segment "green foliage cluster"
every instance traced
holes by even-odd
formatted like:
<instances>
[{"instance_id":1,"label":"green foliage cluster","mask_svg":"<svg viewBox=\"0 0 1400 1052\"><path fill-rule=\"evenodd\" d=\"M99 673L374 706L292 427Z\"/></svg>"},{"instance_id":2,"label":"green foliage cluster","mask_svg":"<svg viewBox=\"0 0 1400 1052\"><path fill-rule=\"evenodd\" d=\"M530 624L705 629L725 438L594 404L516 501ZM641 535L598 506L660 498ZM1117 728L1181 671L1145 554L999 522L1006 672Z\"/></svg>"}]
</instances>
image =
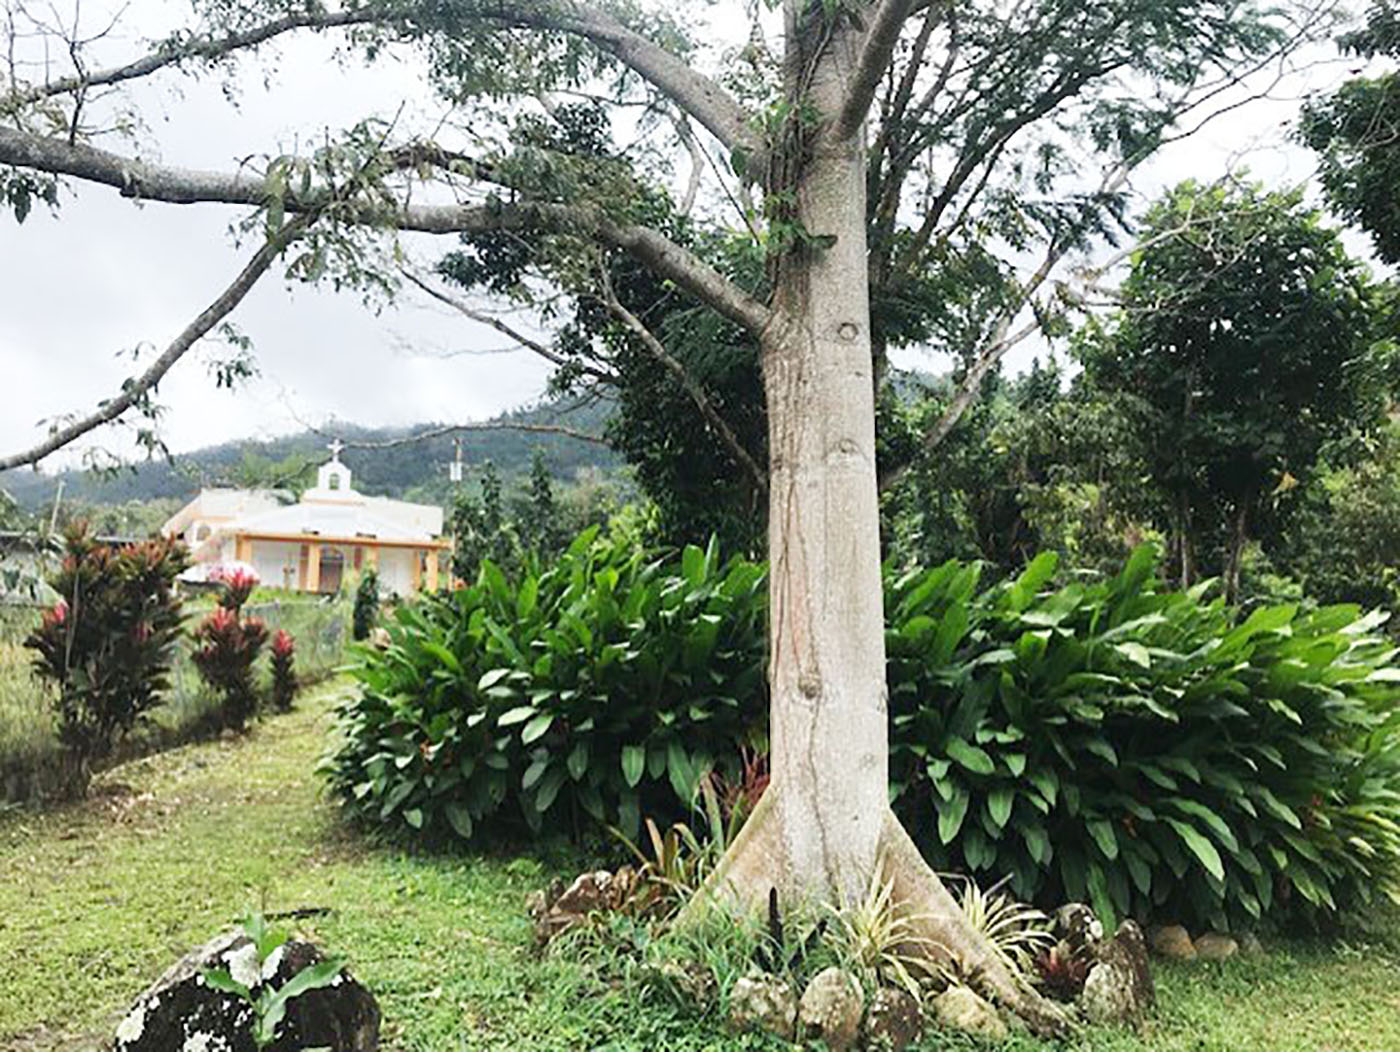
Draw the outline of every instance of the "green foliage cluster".
<instances>
[{"instance_id":1,"label":"green foliage cluster","mask_svg":"<svg viewBox=\"0 0 1400 1052\"><path fill-rule=\"evenodd\" d=\"M1089 387L1121 400L1146 468L1144 482L1157 501L1154 518L1171 529L1182 586L1218 571L1232 600L1238 597L1243 552L1249 541L1274 537L1291 506L1287 494L1312 475L1327 444L1374 427L1384 408L1386 356L1375 342L1376 290L1359 262L1347 254L1338 231L1328 228L1297 192L1277 193L1246 183L1203 186L1187 180L1150 209L1129 276L1121 288L1122 311L1106 329L1090 324L1076 342Z\"/></svg>"},{"instance_id":2,"label":"green foliage cluster","mask_svg":"<svg viewBox=\"0 0 1400 1052\"><path fill-rule=\"evenodd\" d=\"M736 559L721 566L715 549L686 548L677 558L652 558L625 536L602 538L590 528L545 567L528 564L512 582L490 560L482 563L475 585L400 608L386 626L392 641L385 651L362 646L352 672L361 688L340 710L342 743L324 767L335 793L353 814L369 823L441 836L469 837L481 827L565 828L590 816L636 839L642 815L684 815L703 775L718 769L735 782L743 776L740 746L760 743L766 712L763 702L765 581L762 567Z\"/></svg>"},{"instance_id":3,"label":"green foliage cluster","mask_svg":"<svg viewBox=\"0 0 1400 1052\"><path fill-rule=\"evenodd\" d=\"M1200 586L1184 593L1159 590L1153 578L1154 553L1144 546L1111 581L1042 591L1056 568L1053 555L1041 556L1018 578L979 592L977 566L952 563L888 583L893 804L935 866L991 875L1010 874L1016 895L1044 903L1090 900L1105 919L1152 915L1220 926L1291 913L1317 913L1400 894L1400 671L1393 666L1394 650L1374 631L1384 616L1341 605L1302 613L1293 604L1259 608L1243 619Z\"/></svg>"},{"instance_id":4,"label":"green foliage cluster","mask_svg":"<svg viewBox=\"0 0 1400 1052\"><path fill-rule=\"evenodd\" d=\"M1009 875L1017 897L1045 904L1088 899L1107 918L1162 916L1219 927L1292 914L1310 915L1400 894L1400 676L1391 647L1375 631L1384 618L1344 605L1301 612L1295 604L1261 607L1245 617L1205 591L1164 592L1154 578L1155 551L1144 545L1107 581L1050 588L1058 559L1045 553L1018 578L983 588L978 564L954 562L887 578L892 802L934 865L982 878ZM386 827L470 836L484 823L521 822L530 829L566 829L587 815L635 834L641 814L683 815L710 769L742 779L741 749L763 741L764 567L688 547L677 564L585 533L556 565L511 583L488 562L474 587L399 612L388 651L362 650L356 672L362 688L341 710L344 743L326 767L336 793L357 817Z\"/></svg>"},{"instance_id":5,"label":"green foliage cluster","mask_svg":"<svg viewBox=\"0 0 1400 1052\"><path fill-rule=\"evenodd\" d=\"M57 688L54 697L59 739L73 763L71 789L85 792L93 763L109 754L117 740L159 703L161 692L167 688L176 643L181 633L180 601L173 593L174 578L187 566L183 548L165 539L119 547L100 544L80 525L66 533L64 560L48 582L60 597L24 643L37 652L34 670Z\"/></svg>"},{"instance_id":6,"label":"green foliage cluster","mask_svg":"<svg viewBox=\"0 0 1400 1052\"><path fill-rule=\"evenodd\" d=\"M378 617L380 597L378 575L374 568L367 568L362 574L356 587L352 613L352 638L357 641L367 639Z\"/></svg>"}]
</instances>

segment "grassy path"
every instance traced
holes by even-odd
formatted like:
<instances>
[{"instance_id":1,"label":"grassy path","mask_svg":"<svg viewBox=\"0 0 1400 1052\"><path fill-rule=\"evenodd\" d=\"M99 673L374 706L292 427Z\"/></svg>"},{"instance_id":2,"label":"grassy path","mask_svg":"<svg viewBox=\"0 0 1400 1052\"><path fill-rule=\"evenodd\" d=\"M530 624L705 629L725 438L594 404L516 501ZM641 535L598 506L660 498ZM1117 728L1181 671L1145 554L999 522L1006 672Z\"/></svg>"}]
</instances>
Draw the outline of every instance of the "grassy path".
<instances>
[{"instance_id":1,"label":"grassy path","mask_svg":"<svg viewBox=\"0 0 1400 1052\"><path fill-rule=\"evenodd\" d=\"M338 824L333 808L319 797L314 767L326 740L333 686L303 700L298 712L268 721L247 739L190 746L130 764L105 776L93 801L57 811L0 815L0 1050L89 1048L81 1036L109 1032L116 1016L168 963L251 906L271 911L320 906L333 911L301 924L304 933L349 957L352 968L378 996L386 1018L386 1046L394 1052L454 1052L464 1049L570 1050L588 1048L625 1050L778 1048L775 1044L736 1038L663 1007L639 1006L569 962L533 957L522 902L546 877L536 859L422 857L368 845ZM1161 974L1162 1016L1142 1038L1108 1033L1091 1034L1074 1047L1115 1052L1394 1052L1400 1048L1400 940L1391 935L1366 944L1293 945L1256 960L1169 970ZM934 1037L925 1048L966 1048ZM1027 1050L1047 1047L1022 1039L1008 1047Z\"/></svg>"}]
</instances>

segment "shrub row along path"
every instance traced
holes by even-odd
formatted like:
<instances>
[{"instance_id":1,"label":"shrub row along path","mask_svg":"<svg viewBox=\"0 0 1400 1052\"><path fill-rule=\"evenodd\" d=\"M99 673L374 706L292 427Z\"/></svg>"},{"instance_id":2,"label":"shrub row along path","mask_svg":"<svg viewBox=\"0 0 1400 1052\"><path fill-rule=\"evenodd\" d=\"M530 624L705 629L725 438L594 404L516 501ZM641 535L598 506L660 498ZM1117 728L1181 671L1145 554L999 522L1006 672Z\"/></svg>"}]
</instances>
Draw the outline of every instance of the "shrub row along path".
<instances>
[{"instance_id":1,"label":"shrub row along path","mask_svg":"<svg viewBox=\"0 0 1400 1052\"><path fill-rule=\"evenodd\" d=\"M330 730L329 711L338 683L303 699L297 712L267 720L245 738L188 746L126 765L102 777L90 802L51 811L0 814L0 1050L91 1050L134 996L173 960L248 908L328 910L298 922L303 933L348 956L354 971L381 999L389 1050L533 1049L757 1049L783 1046L725 1035L717 1026L660 1005L636 1006L617 984L607 985L573 962L533 954L522 902L529 890L569 868L567 857L425 856L369 844L345 827L319 791L314 769ZM1368 936L1322 943L1283 943L1261 958L1161 970L1161 1015L1144 1035L1089 1033L1073 1047L1111 1052L1248 1052L1356 1052L1400 1049L1400 925L1391 920ZM965 1044L934 1035L922 1048L968 1048ZM1019 1037L1006 1047L1027 1050L1050 1047Z\"/></svg>"}]
</instances>

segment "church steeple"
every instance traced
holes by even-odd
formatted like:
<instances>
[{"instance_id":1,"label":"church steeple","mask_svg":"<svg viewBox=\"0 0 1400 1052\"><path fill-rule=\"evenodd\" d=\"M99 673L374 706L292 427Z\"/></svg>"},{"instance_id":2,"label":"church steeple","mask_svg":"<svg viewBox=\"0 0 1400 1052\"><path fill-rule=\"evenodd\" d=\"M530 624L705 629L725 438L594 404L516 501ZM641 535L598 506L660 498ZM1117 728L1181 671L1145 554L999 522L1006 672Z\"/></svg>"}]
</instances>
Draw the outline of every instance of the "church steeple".
<instances>
[{"instance_id":1,"label":"church steeple","mask_svg":"<svg viewBox=\"0 0 1400 1052\"><path fill-rule=\"evenodd\" d=\"M337 437L329 443L327 448L331 451L331 460L321 466L318 470L316 490L326 493L351 493L351 470L340 461L340 454L346 447Z\"/></svg>"}]
</instances>

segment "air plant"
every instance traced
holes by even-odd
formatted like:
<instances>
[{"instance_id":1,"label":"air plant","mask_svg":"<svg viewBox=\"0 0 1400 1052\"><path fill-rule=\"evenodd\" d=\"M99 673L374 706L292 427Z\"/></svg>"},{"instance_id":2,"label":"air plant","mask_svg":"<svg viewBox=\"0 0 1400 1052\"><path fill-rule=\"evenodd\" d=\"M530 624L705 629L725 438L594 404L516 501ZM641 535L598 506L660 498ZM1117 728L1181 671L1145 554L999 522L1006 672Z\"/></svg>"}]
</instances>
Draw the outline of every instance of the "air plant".
<instances>
[{"instance_id":1,"label":"air plant","mask_svg":"<svg viewBox=\"0 0 1400 1052\"><path fill-rule=\"evenodd\" d=\"M883 984L901 987L917 998L922 999L923 988L938 978L937 960L949 958L948 949L919 933L920 915L902 912L896 906L893 893L894 880L885 876L884 859L879 858L865 896L859 901L841 908L829 907L833 920L828 941L838 958L868 986Z\"/></svg>"},{"instance_id":2,"label":"air plant","mask_svg":"<svg viewBox=\"0 0 1400 1052\"><path fill-rule=\"evenodd\" d=\"M963 878L963 886L957 898L965 919L973 929L984 936L1009 970L1026 982L1035 974L1037 958L1049 950L1056 942L1050 932L1050 918L1039 910L1017 901L1002 891L1005 878L984 892L971 878Z\"/></svg>"}]
</instances>

